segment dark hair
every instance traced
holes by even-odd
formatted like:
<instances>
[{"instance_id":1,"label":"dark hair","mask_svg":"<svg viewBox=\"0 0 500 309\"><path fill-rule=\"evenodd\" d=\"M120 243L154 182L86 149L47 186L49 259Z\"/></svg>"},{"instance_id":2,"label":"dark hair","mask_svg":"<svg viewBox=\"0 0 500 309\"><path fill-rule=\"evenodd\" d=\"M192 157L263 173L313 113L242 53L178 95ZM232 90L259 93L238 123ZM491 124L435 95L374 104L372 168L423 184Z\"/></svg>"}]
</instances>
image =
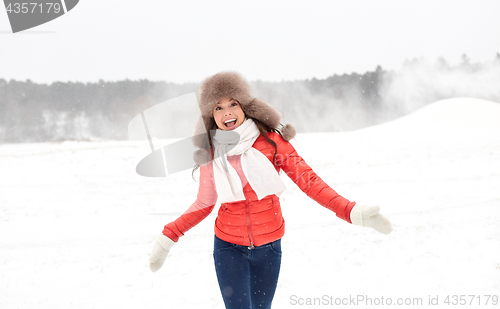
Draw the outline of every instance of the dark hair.
<instances>
[{"instance_id":1,"label":"dark hair","mask_svg":"<svg viewBox=\"0 0 500 309\"><path fill-rule=\"evenodd\" d=\"M273 162L275 162L275 160L277 152L277 146L275 142L270 138L267 136L267 132L275 132L281 135L282 136L281 130L277 128L273 128L267 125L261 121L255 118L249 117L245 117L251 119L255 122L255 123L261 135L274 147L275 151L273 158ZM210 150L210 154L213 161L214 156L214 152L211 134L207 134ZM194 173L199 167L198 163L193 167L192 173L192 177L194 180ZM213 127L209 129L209 131L218 129L217 125L214 121L214 123ZM280 123L280 126L283 127L283 124Z\"/></svg>"}]
</instances>

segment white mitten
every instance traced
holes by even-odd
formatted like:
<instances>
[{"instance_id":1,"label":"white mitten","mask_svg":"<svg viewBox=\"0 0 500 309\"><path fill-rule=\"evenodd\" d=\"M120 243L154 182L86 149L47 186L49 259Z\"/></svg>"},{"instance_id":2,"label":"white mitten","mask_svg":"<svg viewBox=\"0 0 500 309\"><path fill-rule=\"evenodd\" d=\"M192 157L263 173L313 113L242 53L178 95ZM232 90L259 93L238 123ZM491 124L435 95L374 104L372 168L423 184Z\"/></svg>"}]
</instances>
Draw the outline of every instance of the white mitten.
<instances>
[{"instance_id":1,"label":"white mitten","mask_svg":"<svg viewBox=\"0 0 500 309\"><path fill-rule=\"evenodd\" d=\"M175 243L175 242L168 237L162 233L157 239L150 257L149 262L151 271L155 272L161 268L171 248Z\"/></svg>"},{"instance_id":2,"label":"white mitten","mask_svg":"<svg viewBox=\"0 0 500 309\"><path fill-rule=\"evenodd\" d=\"M377 206L366 206L357 204L351 209L350 217L352 224L361 226L370 227L383 234L388 234L392 232L392 225L390 221L385 217L379 213L381 207Z\"/></svg>"}]
</instances>

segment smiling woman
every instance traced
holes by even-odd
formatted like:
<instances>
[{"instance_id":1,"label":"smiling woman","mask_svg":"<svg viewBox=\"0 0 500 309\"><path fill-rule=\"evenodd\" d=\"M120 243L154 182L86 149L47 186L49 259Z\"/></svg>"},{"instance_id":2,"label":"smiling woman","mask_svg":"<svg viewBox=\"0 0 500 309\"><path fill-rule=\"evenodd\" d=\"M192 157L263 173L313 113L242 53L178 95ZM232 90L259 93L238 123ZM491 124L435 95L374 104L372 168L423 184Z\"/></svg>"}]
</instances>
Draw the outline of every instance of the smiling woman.
<instances>
[{"instance_id":1,"label":"smiling woman","mask_svg":"<svg viewBox=\"0 0 500 309\"><path fill-rule=\"evenodd\" d=\"M214 248L213 255L217 278L224 303L227 309L251 308L270 309L277 285L282 256L281 243L285 228L279 197L286 188L280 176L280 169L305 193L321 205L332 211L340 218L350 223L371 227L382 233L389 234L392 229L391 223L379 213L379 207L364 207L342 197L318 177L300 156L288 141L295 136L295 129L290 125L280 124L281 114L269 104L252 96L249 85L241 75L233 72L223 72L207 78L200 87L199 106L202 114L199 120L206 132L215 131L214 135L206 133L208 142L198 145L205 154L211 154L211 160L200 164L200 178L197 199L188 210L177 219L164 227L163 234L159 236L150 258L150 269L155 272L161 267L174 243L190 229L199 223L211 213L217 201L221 204L215 223Z\"/></svg>"}]
</instances>

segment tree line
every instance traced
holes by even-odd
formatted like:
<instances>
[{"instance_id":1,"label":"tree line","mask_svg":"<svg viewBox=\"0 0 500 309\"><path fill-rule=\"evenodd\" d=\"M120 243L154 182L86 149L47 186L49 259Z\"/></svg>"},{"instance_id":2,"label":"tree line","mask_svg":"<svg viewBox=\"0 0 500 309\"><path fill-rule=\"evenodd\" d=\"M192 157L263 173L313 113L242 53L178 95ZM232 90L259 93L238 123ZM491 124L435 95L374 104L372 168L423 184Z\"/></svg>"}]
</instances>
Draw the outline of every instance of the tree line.
<instances>
[{"instance_id":1,"label":"tree line","mask_svg":"<svg viewBox=\"0 0 500 309\"><path fill-rule=\"evenodd\" d=\"M284 116L283 122L293 124L299 132L338 131L352 130L376 124L399 117L436 100L457 96L472 96L500 102L500 88L495 81L500 80L500 53L493 60L482 63L472 63L465 54L457 65L451 65L441 58L432 63L422 59L415 59L405 62L400 71L388 71L379 66L365 73L336 74L324 79L311 79L290 81L272 82L258 80L250 82L255 96L273 104ZM0 79L0 142L7 143L105 139L122 140L127 139L127 126L130 120L142 111L156 104L197 90L198 83L179 84L161 81L137 80L126 80L110 82L100 80L94 83L68 82L55 82L51 84L39 84L31 82ZM465 87L472 84L480 78L481 84L477 87Z\"/></svg>"}]
</instances>

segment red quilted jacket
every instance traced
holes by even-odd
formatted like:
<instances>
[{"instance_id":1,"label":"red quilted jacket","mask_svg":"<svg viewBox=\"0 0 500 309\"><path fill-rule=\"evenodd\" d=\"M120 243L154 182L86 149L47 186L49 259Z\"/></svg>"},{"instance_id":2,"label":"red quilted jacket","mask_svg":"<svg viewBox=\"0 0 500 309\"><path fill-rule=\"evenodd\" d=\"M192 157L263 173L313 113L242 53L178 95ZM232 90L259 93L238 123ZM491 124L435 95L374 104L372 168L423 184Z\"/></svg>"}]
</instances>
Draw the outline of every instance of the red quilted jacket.
<instances>
[{"instance_id":1,"label":"red quilted jacket","mask_svg":"<svg viewBox=\"0 0 500 309\"><path fill-rule=\"evenodd\" d=\"M275 195L269 195L259 200L241 170L239 156L229 156L228 160L238 173L244 185L243 192L247 200L221 204L215 223L215 235L221 239L235 244L247 246L259 246L280 239L284 234L284 221L281 211L279 197ZM268 136L277 144L277 151L274 165L277 171L283 170L307 195L323 206L335 212L338 217L350 223L350 213L355 204L342 197L325 183L316 174L297 153L291 144L283 139L278 133L268 132ZM197 199L188 210L177 219L165 226L163 233L176 242L184 233L207 217L213 209L217 200L217 196L213 174L212 163L200 166L200 178ZM264 154L272 162L275 149L261 134L252 146Z\"/></svg>"}]
</instances>

